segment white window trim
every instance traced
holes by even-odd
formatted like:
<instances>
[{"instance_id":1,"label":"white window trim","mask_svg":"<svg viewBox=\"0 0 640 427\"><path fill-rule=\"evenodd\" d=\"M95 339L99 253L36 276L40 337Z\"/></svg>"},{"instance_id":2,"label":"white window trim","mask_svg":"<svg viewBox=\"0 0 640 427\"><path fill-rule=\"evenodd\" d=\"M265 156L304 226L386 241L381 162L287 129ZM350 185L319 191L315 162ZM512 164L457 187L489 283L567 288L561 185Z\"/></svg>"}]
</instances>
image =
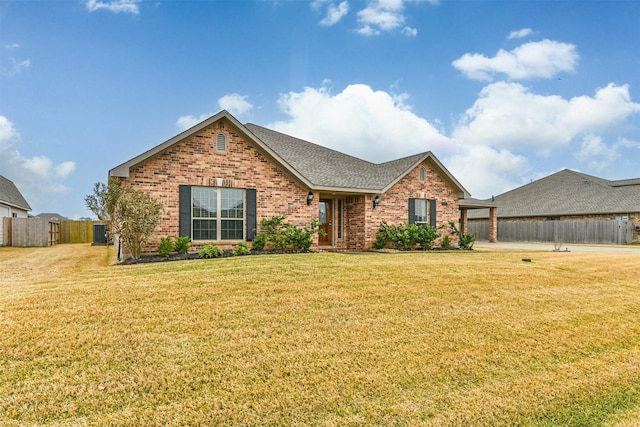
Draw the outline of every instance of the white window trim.
<instances>
[{"instance_id":1,"label":"white window trim","mask_svg":"<svg viewBox=\"0 0 640 427\"><path fill-rule=\"evenodd\" d=\"M246 241L246 206L247 202L246 197L246 191L243 189L232 188L210 187L193 186L191 189L191 231L193 241L200 242L216 241L219 242L231 242ZM194 198L193 193L197 189L208 189L216 192L216 197L217 217L195 217L193 211L194 204L193 202ZM221 216L222 210L222 192L229 190L242 191L243 207L242 218L226 218ZM216 221L216 239L194 239L195 230L194 223L195 220L199 220ZM222 221L235 221L242 222L242 239L222 239Z\"/></svg>"}]
</instances>

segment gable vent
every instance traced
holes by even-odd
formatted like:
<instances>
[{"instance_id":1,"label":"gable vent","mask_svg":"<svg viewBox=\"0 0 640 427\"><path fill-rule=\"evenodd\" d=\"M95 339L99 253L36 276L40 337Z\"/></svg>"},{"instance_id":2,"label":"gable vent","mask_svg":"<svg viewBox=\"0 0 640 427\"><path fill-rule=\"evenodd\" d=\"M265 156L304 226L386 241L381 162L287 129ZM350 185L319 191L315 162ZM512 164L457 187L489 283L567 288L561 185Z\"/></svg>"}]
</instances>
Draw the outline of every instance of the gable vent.
<instances>
[{"instance_id":1,"label":"gable vent","mask_svg":"<svg viewBox=\"0 0 640 427\"><path fill-rule=\"evenodd\" d=\"M216 151L219 152L226 152L227 148L227 143L225 134L219 133L216 138Z\"/></svg>"}]
</instances>

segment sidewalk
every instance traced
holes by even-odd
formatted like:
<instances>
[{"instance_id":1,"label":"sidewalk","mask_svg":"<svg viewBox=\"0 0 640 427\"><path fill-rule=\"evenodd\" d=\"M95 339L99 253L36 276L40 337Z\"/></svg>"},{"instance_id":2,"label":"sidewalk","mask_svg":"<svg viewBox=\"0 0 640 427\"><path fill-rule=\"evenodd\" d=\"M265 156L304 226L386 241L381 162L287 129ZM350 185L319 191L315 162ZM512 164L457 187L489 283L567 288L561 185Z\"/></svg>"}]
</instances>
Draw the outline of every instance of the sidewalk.
<instances>
[{"instance_id":1,"label":"sidewalk","mask_svg":"<svg viewBox=\"0 0 640 427\"><path fill-rule=\"evenodd\" d=\"M475 249L506 249L527 250L554 251L554 243L521 242L501 242L491 243L484 241L476 241L473 247ZM612 252L635 253L640 254L640 245L597 245L575 244L561 244L560 251L579 252Z\"/></svg>"}]
</instances>

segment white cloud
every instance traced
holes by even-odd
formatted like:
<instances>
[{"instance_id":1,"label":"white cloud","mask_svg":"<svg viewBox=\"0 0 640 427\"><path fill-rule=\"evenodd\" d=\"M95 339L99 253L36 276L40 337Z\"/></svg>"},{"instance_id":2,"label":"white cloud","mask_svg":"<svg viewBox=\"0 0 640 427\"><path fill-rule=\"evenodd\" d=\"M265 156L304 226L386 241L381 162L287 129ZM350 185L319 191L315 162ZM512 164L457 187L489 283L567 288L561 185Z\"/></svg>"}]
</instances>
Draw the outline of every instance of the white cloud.
<instances>
[{"instance_id":1,"label":"white cloud","mask_svg":"<svg viewBox=\"0 0 640 427\"><path fill-rule=\"evenodd\" d=\"M619 157L619 154L616 147L608 147L602 140L600 136L592 134L588 134L582 140L579 151L575 155L578 160L589 167L589 168L597 171L601 171L612 165Z\"/></svg>"},{"instance_id":2,"label":"white cloud","mask_svg":"<svg viewBox=\"0 0 640 427\"><path fill-rule=\"evenodd\" d=\"M232 115L241 115L249 111L253 108L253 105L247 101L248 96L235 93L221 97L218 101L218 106L222 109L228 110Z\"/></svg>"},{"instance_id":3,"label":"white cloud","mask_svg":"<svg viewBox=\"0 0 640 427\"><path fill-rule=\"evenodd\" d=\"M11 77L21 73L26 70L30 68L31 64L30 59L21 59L19 60L12 56L8 56L7 58L0 63L0 76ZM20 44L14 43L10 43L2 46L2 48L8 51L13 51L18 49L21 47ZM0 52L0 59L4 57Z\"/></svg>"},{"instance_id":4,"label":"white cloud","mask_svg":"<svg viewBox=\"0 0 640 427\"><path fill-rule=\"evenodd\" d=\"M22 155L17 147L21 137L12 124L5 116L0 116L0 170L4 176L14 182L27 201L35 209L38 205L39 201L53 194L65 193L69 191L68 187L58 181L67 177L75 171L75 163L71 161L66 161L54 166L53 161L45 156L35 156L28 158Z\"/></svg>"},{"instance_id":5,"label":"white cloud","mask_svg":"<svg viewBox=\"0 0 640 427\"><path fill-rule=\"evenodd\" d=\"M355 32L365 36L370 36L379 35L385 32L391 32L399 29L403 34L413 37L417 35L417 29L410 27L404 25L406 19L405 12L405 5L408 3L418 3L427 2L433 4L437 4L438 0L373 0L368 2L367 6L357 13L359 26Z\"/></svg>"},{"instance_id":6,"label":"white cloud","mask_svg":"<svg viewBox=\"0 0 640 427\"><path fill-rule=\"evenodd\" d=\"M339 3L335 3L332 1L319 1L317 0L312 3L312 7L317 9L322 7L325 4L327 4L326 15L319 23L323 26L332 26L339 22L344 16L346 16L349 10L349 5L348 1L343 1Z\"/></svg>"},{"instance_id":7,"label":"white cloud","mask_svg":"<svg viewBox=\"0 0 640 427\"><path fill-rule=\"evenodd\" d=\"M490 81L497 74L503 74L512 79L546 78L550 78L561 72L573 72L578 60L578 56L575 45L546 39L541 41L526 43L510 51L500 50L492 59L481 54L472 54L468 53L453 61L452 65L468 77L472 79Z\"/></svg>"},{"instance_id":8,"label":"white cloud","mask_svg":"<svg viewBox=\"0 0 640 427\"><path fill-rule=\"evenodd\" d=\"M477 146L471 145L466 147L458 153L443 159L447 167L451 172L472 195L477 198L488 198L494 195L500 194L517 186L522 182L522 178L531 170L527 159L521 155L517 155L506 149L497 150L491 147L482 145Z\"/></svg>"},{"instance_id":9,"label":"white cloud","mask_svg":"<svg viewBox=\"0 0 640 427\"><path fill-rule=\"evenodd\" d=\"M90 12L101 10L106 10L115 13L127 13L135 15L139 14L139 8L138 4L142 0L113 0L109 1L91 0L87 0L86 5L87 10Z\"/></svg>"},{"instance_id":10,"label":"white cloud","mask_svg":"<svg viewBox=\"0 0 640 427\"><path fill-rule=\"evenodd\" d=\"M557 146L565 145L578 136L613 127L626 119L629 115L640 112L640 104L633 103L630 99L628 87L611 84L597 91L594 97L581 96L567 100L559 96L544 96L531 93L526 87L516 83L498 82L485 87L472 107L468 109L452 134L455 138L469 144L491 146L510 149L515 148L531 148L543 155L547 155Z\"/></svg>"},{"instance_id":11,"label":"white cloud","mask_svg":"<svg viewBox=\"0 0 640 427\"><path fill-rule=\"evenodd\" d=\"M508 36L508 39L517 39L526 37L532 34L533 30L529 28L524 28L522 29L513 31L512 30Z\"/></svg>"},{"instance_id":12,"label":"white cloud","mask_svg":"<svg viewBox=\"0 0 640 427\"><path fill-rule=\"evenodd\" d=\"M279 101L280 107L290 118L286 121L271 123L267 127L361 158L374 162L383 162L430 150L439 157L456 152L456 147L450 139L442 135L426 120L415 115L405 104L408 94L395 96L383 91L375 91L365 84L355 84L347 87L340 93L332 95L326 87L316 88L307 87L301 92L291 92L282 96Z\"/></svg>"},{"instance_id":13,"label":"white cloud","mask_svg":"<svg viewBox=\"0 0 640 427\"><path fill-rule=\"evenodd\" d=\"M213 115L215 113L205 113L197 117L190 115L182 116L178 118L175 124L181 131L183 131L188 129L205 120Z\"/></svg>"}]
</instances>

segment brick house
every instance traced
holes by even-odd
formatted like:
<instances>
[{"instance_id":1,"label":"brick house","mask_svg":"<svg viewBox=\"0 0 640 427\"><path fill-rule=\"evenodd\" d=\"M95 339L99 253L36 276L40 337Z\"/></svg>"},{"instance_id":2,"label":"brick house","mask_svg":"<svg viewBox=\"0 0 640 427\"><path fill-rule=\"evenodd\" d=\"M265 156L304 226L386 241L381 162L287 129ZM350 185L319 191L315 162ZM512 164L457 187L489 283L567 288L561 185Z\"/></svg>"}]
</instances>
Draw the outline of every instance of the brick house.
<instances>
[{"instance_id":1,"label":"brick house","mask_svg":"<svg viewBox=\"0 0 640 427\"><path fill-rule=\"evenodd\" d=\"M208 119L109 171L109 176L119 178L123 185L144 191L164 204L163 216L147 250L154 251L163 236L191 236L193 251L206 244L215 244L227 249L242 241L252 241L262 219L285 214L289 223L308 226L313 219L319 219L326 235L317 239L314 247L322 249L366 249L372 247L377 229L383 220L393 224L405 222L425 223L437 226L460 220L459 201L469 194L430 151L380 164L375 164L253 124L242 124L227 111L222 111Z\"/></svg>"},{"instance_id":2,"label":"brick house","mask_svg":"<svg viewBox=\"0 0 640 427\"><path fill-rule=\"evenodd\" d=\"M614 243L619 244L640 242L640 179L608 180L574 171L566 169L494 197L495 203L499 207L498 222L498 236L500 240L519 241L559 241L565 243ZM483 229L490 214L485 208L471 212L468 217L469 229L478 233L480 239L485 238Z\"/></svg>"}]
</instances>

